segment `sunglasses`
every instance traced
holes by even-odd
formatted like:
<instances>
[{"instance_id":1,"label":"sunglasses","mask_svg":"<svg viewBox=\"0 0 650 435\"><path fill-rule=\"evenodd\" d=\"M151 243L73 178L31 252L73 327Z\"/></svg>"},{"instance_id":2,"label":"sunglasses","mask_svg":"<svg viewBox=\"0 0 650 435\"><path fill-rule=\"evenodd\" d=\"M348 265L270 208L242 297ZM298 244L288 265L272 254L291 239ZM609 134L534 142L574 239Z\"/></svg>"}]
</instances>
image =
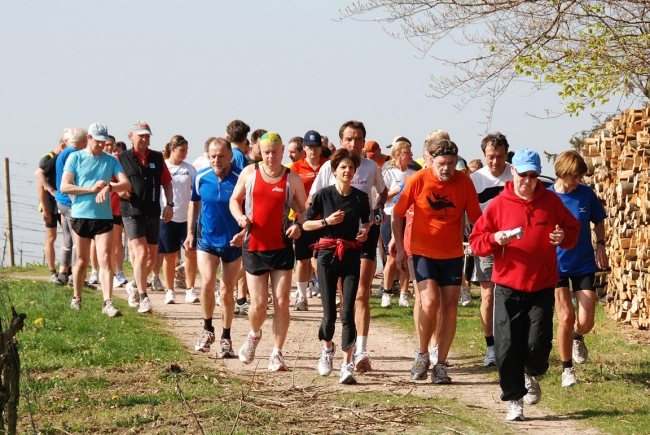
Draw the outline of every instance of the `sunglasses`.
<instances>
[{"instance_id":1,"label":"sunglasses","mask_svg":"<svg viewBox=\"0 0 650 435\"><path fill-rule=\"evenodd\" d=\"M176 142L171 144L174 147L180 146L186 144L188 144L188 141L184 139L182 139Z\"/></svg>"},{"instance_id":2,"label":"sunglasses","mask_svg":"<svg viewBox=\"0 0 650 435\"><path fill-rule=\"evenodd\" d=\"M541 175L537 173L531 173L527 172L522 174L522 173L517 172L517 175L522 178L527 178L536 179Z\"/></svg>"}]
</instances>

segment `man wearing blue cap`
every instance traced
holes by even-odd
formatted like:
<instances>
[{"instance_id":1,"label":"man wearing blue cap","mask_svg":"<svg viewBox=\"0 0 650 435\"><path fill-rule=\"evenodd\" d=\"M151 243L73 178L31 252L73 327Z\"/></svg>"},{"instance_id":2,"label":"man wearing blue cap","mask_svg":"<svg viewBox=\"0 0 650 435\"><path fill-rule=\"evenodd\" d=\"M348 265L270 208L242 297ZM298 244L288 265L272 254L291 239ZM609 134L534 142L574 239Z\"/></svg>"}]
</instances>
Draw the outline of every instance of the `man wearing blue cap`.
<instances>
[{"instance_id":1,"label":"man wearing blue cap","mask_svg":"<svg viewBox=\"0 0 650 435\"><path fill-rule=\"evenodd\" d=\"M90 255L91 241L95 240L98 258L101 266L100 280L104 298L102 312L110 317L121 316L120 312L112 303L112 289L113 265L111 261L113 244L112 226L113 226L112 212L110 204L110 192L114 191L118 192L130 189L130 184L121 165L115 157L103 152L105 142L109 140L106 126L99 123L93 123L88 130L86 149L73 154L66 161L60 185L61 193L73 196L71 211L71 225L76 246L77 258L74 268L74 297L71 303L73 309L81 310L81 297ZM117 183L111 183L112 176L117 179Z\"/></svg>"},{"instance_id":2,"label":"man wearing blue cap","mask_svg":"<svg viewBox=\"0 0 650 435\"><path fill-rule=\"evenodd\" d=\"M494 297L494 340L496 364L498 369L502 400L508 402L507 420L523 421L523 403L536 404L541 400L541 390L537 377L544 374L549 366L548 359L552 346L555 285L559 279L556 246L566 249L572 248L578 240L580 223L564 205L559 197L546 189L538 179L541 172L540 156L534 151L526 148L515 152L511 167L512 180L505 183L504 190L497 196L476 223L469 240L473 251L480 256L494 255L492 280L495 284Z\"/></svg>"}]
</instances>

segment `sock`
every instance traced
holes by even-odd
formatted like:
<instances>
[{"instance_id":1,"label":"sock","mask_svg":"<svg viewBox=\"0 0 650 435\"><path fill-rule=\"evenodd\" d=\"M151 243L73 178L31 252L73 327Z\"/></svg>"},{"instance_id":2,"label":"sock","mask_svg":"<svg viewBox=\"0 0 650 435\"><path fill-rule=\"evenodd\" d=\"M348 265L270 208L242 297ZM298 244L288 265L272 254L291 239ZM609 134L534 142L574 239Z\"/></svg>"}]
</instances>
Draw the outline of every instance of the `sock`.
<instances>
[{"instance_id":1,"label":"sock","mask_svg":"<svg viewBox=\"0 0 650 435\"><path fill-rule=\"evenodd\" d=\"M212 324L212 318L205 318L204 321L204 329L213 333L214 333L214 328Z\"/></svg>"},{"instance_id":2,"label":"sock","mask_svg":"<svg viewBox=\"0 0 650 435\"><path fill-rule=\"evenodd\" d=\"M324 352L328 353L332 353L333 349L333 347L328 348L326 343L325 345L324 343L323 351L324 349Z\"/></svg>"},{"instance_id":3,"label":"sock","mask_svg":"<svg viewBox=\"0 0 650 435\"><path fill-rule=\"evenodd\" d=\"M251 330L249 335L255 338L261 338L261 330L257 332L255 332Z\"/></svg>"},{"instance_id":4,"label":"sock","mask_svg":"<svg viewBox=\"0 0 650 435\"><path fill-rule=\"evenodd\" d=\"M575 330L573 330L573 339L576 340L582 340L583 338L583 336L577 334Z\"/></svg>"},{"instance_id":5,"label":"sock","mask_svg":"<svg viewBox=\"0 0 650 435\"><path fill-rule=\"evenodd\" d=\"M148 297L146 292L142 293L139 294L140 300L141 303L144 299L144 298Z\"/></svg>"},{"instance_id":6,"label":"sock","mask_svg":"<svg viewBox=\"0 0 650 435\"><path fill-rule=\"evenodd\" d=\"M153 272L155 273L152 273L152 279L154 278L158 278L159 280L159 272L157 273Z\"/></svg>"},{"instance_id":7,"label":"sock","mask_svg":"<svg viewBox=\"0 0 650 435\"><path fill-rule=\"evenodd\" d=\"M107 302L111 301L110 297L109 299L104 300L104 306L108 305L107 304Z\"/></svg>"},{"instance_id":8,"label":"sock","mask_svg":"<svg viewBox=\"0 0 650 435\"><path fill-rule=\"evenodd\" d=\"M485 339L488 347L493 346L494 346L494 336L491 336L487 337L486 335Z\"/></svg>"},{"instance_id":9,"label":"sock","mask_svg":"<svg viewBox=\"0 0 650 435\"><path fill-rule=\"evenodd\" d=\"M222 338L231 340L230 330L231 332L231 329L229 328L223 328L222 331Z\"/></svg>"},{"instance_id":10,"label":"sock","mask_svg":"<svg viewBox=\"0 0 650 435\"><path fill-rule=\"evenodd\" d=\"M92 268L91 273L93 273L97 274L99 272L95 269L93 269Z\"/></svg>"},{"instance_id":11,"label":"sock","mask_svg":"<svg viewBox=\"0 0 650 435\"><path fill-rule=\"evenodd\" d=\"M239 305L242 305L246 303L246 298L244 297L245 298L237 299L236 303Z\"/></svg>"},{"instance_id":12,"label":"sock","mask_svg":"<svg viewBox=\"0 0 650 435\"><path fill-rule=\"evenodd\" d=\"M171 289L166 290L168 291L172 291L172 292L175 290Z\"/></svg>"},{"instance_id":13,"label":"sock","mask_svg":"<svg viewBox=\"0 0 650 435\"><path fill-rule=\"evenodd\" d=\"M369 337L365 336L358 336L357 339L357 347L356 354L360 354L366 352L367 338Z\"/></svg>"},{"instance_id":14,"label":"sock","mask_svg":"<svg viewBox=\"0 0 650 435\"><path fill-rule=\"evenodd\" d=\"M272 351L271 356L276 355L282 355L282 349L280 348L276 348L274 347Z\"/></svg>"},{"instance_id":15,"label":"sock","mask_svg":"<svg viewBox=\"0 0 650 435\"><path fill-rule=\"evenodd\" d=\"M307 294L308 282L297 282L296 285L297 285L297 289L301 298L306 298L307 296Z\"/></svg>"},{"instance_id":16,"label":"sock","mask_svg":"<svg viewBox=\"0 0 650 435\"><path fill-rule=\"evenodd\" d=\"M407 299L409 294L406 292L400 292L400 298L405 299Z\"/></svg>"},{"instance_id":17,"label":"sock","mask_svg":"<svg viewBox=\"0 0 650 435\"><path fill-rule=\"evenodd\" d=\"M572 359L567 360L569 361L562 361L562 364L563 370L569 368L573 367L572 360Z\"/></svg>"},{"instance_id":18,"label":"sock","mask_svg":"<svg viewBox=\"0 0 650 435\"><path fill-rule=\"evenodd\" d=\"M57 273L56 270L50 270L50 274L52 275Z\"/></svg>"}]
</instances>

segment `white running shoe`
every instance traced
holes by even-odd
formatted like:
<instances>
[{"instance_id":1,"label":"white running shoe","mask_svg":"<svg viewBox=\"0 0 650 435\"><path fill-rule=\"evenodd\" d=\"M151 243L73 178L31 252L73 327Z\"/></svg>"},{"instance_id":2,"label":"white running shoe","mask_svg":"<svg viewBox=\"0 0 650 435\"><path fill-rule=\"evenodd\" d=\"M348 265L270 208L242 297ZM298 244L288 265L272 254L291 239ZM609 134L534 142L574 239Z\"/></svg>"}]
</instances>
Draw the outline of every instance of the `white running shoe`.
<instances>
[{"instance_id":1,"label":"white running shoe","mask_svg":"<svg viewBox=\"0 0 650 435\"><path fill-rule=\"evenodd\" d=\"M446 365L442 363L438 363L434 365L432 373L433 383L438 384L451 384L451 379L448 375Z\"/></svg>"},{"instance_id":2,"label":"white running shoe","mask_svg":"<svg viewBox=\"0 0 650 435\"><path fill-rule=\"evenodd\" d=\"M353 354L354 368L355 370L361 373L368 372L372 370L370 358L366 351L361 352Z\"/></svg>"},{"instance_id":3,"label":"white running shoe","mask_svg":"<svg viewBox=\"0 0 650 435\"><path fill-rule=\"evenodd\" d=\"M384 293L383 292L382 298L381 307L386 308L386 307L390 307L392 304L392 294Z\"/></svg>"},{"instance_id":4,"label":"white running shoe","mask_svg":"<svg viewBox=\"0 0 650 435\"><path fill-rule=\"evenodd\" d=\"M53 283L58 283L58 274L55 272L51 272L50 275L50 282Z\"/></svg>"},{"instance_id":5,"label":"white running shoe","mask_svg":"<svg viewBox=\"0 0 650 435\"><path fill-rule=\"evenodd\" d=\"M260 331L260 337L258 338L251 336L250 333L247 336L246 340L242 346L239 351L239 357L240 361L244 364L248 364L254 360L255 356L255 352L256 348L260 341L262 336L262 331Z\"/></svg>"},{"instance_id":6,"label":"white running shoe","mask_svg":"<svg viewBox=\"0 0 650 435\"><path fill-rule=\"evenodd\" d=\"M318 362L318 371L321 376L329 376L333 370L333 359L336 349L336 345L332 342L332 348L330 352L328 352L323 348L321 357Z\"/></svg>"},{"instance_id":7,"label":"white running shoe","mask_svg":"<svg viewBox=\"0 0 650 435\"><path fill-rule=\"evenodd\" d=\"M141 300L140 302L138 312L141 313L152 313L153 311L153 307L151 302L150 301L148 296Z\"/></svg>"},{"instance_id":8,"label":"white running shoe","mask_svg":"<svg viewBox=\"0 0 650 435\"><path fill-rule=\"evenodd\" d=\"M153 290L163 292L161 291L165 291L165 288L162 283L159 277L154 275L153 278L152 282L152 286Z\"/></svg>"},{"instance_id":9,"label":"white running shoe","mask_svg":"<svg viewBox=\"0 0 650 435\"><path fill-rule=\"evenodd\" d=\"M130 307L140 307L137 286L135 280L131 280L133 281L129 281L126 285L126 291L128 295L128 303Z\"/></svg>"},{"instance_id":10,"label":"white running shoe","mask_svg":"<svg viewBox=\"0 0 650 435\"><path fill-rule=\"evenodd\" d=\"M122 316L122 314L114 305L112 301L112 299L106 299L105 304L102 309L102 313L108 316L109 317L117 317Z\"/></svg>"},{"instance_id":11,"label":"white running shoe","mask_svg":"<svg viewBox=\"0 0 650 435\"><path fill-rule=\"evenodd\" d=\"M524 421L523 408L524 407L522 399L516 400L508 401L508 412L505 420L512 421Z\"/></svg>"},{"instance_id":12,"label":"white running shoe","mask_svg":"<svg viewBox=\"0 0 650 435\"><path fill-rule=\"evenodd\" d=\"M193 288L191 288L186 290L185 295L185 302L188 303L197 303L199 302L199 298L197 294L195 292Z\"/></svg>"},{"instance_id":13,"label":"white running shoe","mask_svg":"<svg viewBox=\"0 0 650 435\"><path fill-rule=\"evenodd\" d=\"M523 399L525 403L529 405L533 405L539 403L542 396L542 392L537 377L526 374L524 374L525 378L525 385L528 390L528 392Z\"/></svg>"},{"instance_id":14,"label":"white running shoe","mask_svg":"<svg viewBox=\"0 0 650 435\"><path fill-rule=\"evenodd\" d=\"M337 294L335 299L336 309L339 310L341 309L341 300L339 295Z\"/></svg>"},{"instance_id":15,"label":"white running shoe","mask_svg":"<svg viewBox=\"0 0 650 435\"><path fill-rule=\"evenodd\" d=\"M99 282L99 278L98 271L96 270L92 270L88 282L90 284L98 284Z\"/></svg>"},{"instance_id":16,"label":"white running shoe","mask_svg":"<svg viewBox=\"0 0 650 435\"><path fill-rule=\"evenodd\" d=\"M123 270L118 270L115 274L115 276L120 284L119 286L125 286L128 282L129 281L125 278Z\"/></svg>"},{"instance_id":17,"label":"white running shoe","mask_svg":"<svg viewBox=\"0 0 650 435\"><path fill-rule=\"evenodd\" d=\"M429 350L429 356L431 363L432 366L435 366L438 362L438 346L436 345L435 347L427 349Z\"/></svg>"},{"instance_id":18,"label":"white running shoe","mask_svg":"<svg viewBox=\"0 0 650 435\"><path fill-rule=\"evenodd\" d=\"M81 310L81 298L74 297L71 302L70 307L73 309L77 310Z\"/></svg>"},{"instance_id":19,"label":"white running shoe","mask_svg":"<svg viewBox=\"0 0 650 435\"><path fill-rule=\"evenodd\" d=\"M427 380L427 371L430 365L429 354L419 352L419 350L416 350L416 355L414 363L410 374L411 380Z\"/></svg>"},{"instance_id":20,"label":"white running shoe","mask_svg":"<svg viewBox=\"0 0 650 435\"><path fill-rule=\"evenodd\" d=\"M215 337L213 333L207 330L203 329L200 336L199 340L195 346L195 350L201 352L205 353L209 353L211 345L215 342Z\"/></svg>"},{"instance_id":21,"label":"white running shoe","mask_svg":"<svg viewBox=\"0 0 650 435\"><path fill-rule=\"evenodd\" d=\"M294 309L296 311L308 311L308 303L306 298L299 298L296 302Z\"/></svg>"},{"instance_id":22,"label":"white running shoe","mask_svg":"<svg viewBox=\"0 0 650 435\"><path fill-rule=\"evenodd\" d=\"M400 293L399 304L400 307L410 307L410 304L408 300L408 294L406 293Z\"/></svg>"},{"instance_id":23,"label":"white running shoe","mask_svg":"<svg viewBox=\"0 0 650 435\"><path fill-rule=\"evenodd\" d=\"M235 358L236 355L232 347L232 341L229 339L221 338L220 343L220 350L218 354L219 359L220 358Z\"/></svg>"},{"instance_id":24,"label":"white running shoe","mask_svg":"<svg viewBox=\"0 0 650 435\"><path fill-rule=\"evenodd\" d=\"M237 314L246 316L248 315L248 311L250 307L250 304L248 300L245 300L247 301L242 304L241 305L236 302L235 301L235 306L234 313Z\"/></svg>"},{"instance_id":25,"label":"white running shoe","mask_svg":"<svg viewBox=\"0 0 650 435\"><path fill-rule=\"evenodd\" d=\"M584 337L580 340L573 340L573 345L572 354L574 361L578 364L585 364L588 359L588 350L584 342Z\"/></svg>"},{"instance_id":26,"label":"white running shoe","mask_svg":"<svg viewBox=\"0 0 650 435\"><path fill-rule=\"evenodd\" d=\"M575 371L574 367L568 367L563 370L562 377L562 387L570 387L578 383L578 380Z\"/></svg>"},{"instance_id":27,"label":"white running shoe","mask_svg":"<svg viewBox=\"0 0 650 435\"><path fill-rule=\"evenodd\" d=\"M468 306L473 302L471 294L471 288L468 286L462 286L460 292L461 304L463 307Z\"/></svg>"},{"instance_id":28,"label":"white running shoe","mask_svg":"<svg viewBox=\"0 0 650 435\"><path fill-rule=\"evenodd\" d=\"M484 367L495 366L496 366L496 362L495 355L494 346L488 346L486 350L484 362Z\"/></svg>"},{"instance_id":29,"label":"white running shoe","mask_svg":"<svg viewBox=\"0 0 650 435\"><path fill-rule=\"evenodd\" d=\"M277 372L288 371L288 368L285 363L283 356L281 352L270 355L268 370L273 372Z\"/></svg>"},{"instance_id":30,"label":"white running shoe","mask_svg":"<svg viewBox=\"0 0 650 435\"><path fill-rule=\"evenodd\" d=\"M378 290L375 295L378 297L383 297L384 293L384 285L382 280L379 285Z\"/></svg>"},{"instance_id":31,"label":"white running shoe","mask_svg":"<svg viewBox=\"0 0 650 435\"><path fill-rule=\"evenodd\" d=\"M353 374L354 368L354 363L352 362L348 363L342 362L340 366L340 376L339 383L341 384L352 385L357 383L355 378Z\"/></svg>"},{"instance_id":32,"label":"white running shoe","mask_svg":"<svg viewBox=\"0 0 650 435\"><path fill-rule=\"evenodd\" d=\"M175 294L174 290L168 289L170 290L167 290L165 299L164 303L167 304L175 304Z\"/></svg>"}]
</instances>

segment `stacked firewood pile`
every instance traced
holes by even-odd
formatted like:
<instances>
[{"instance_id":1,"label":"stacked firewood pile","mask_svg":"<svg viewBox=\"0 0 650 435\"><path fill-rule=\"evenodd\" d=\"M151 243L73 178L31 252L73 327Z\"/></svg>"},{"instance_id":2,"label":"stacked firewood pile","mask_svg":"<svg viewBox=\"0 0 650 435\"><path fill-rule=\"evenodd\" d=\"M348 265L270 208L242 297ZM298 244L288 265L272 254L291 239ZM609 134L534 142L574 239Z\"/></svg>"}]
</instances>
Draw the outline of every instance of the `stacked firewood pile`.
<instances>
[{"instance_id":1,"label":"stacked firewood pile","mask_svg":"<svg viewBox=\"0 0 650 435\"><path fill-rule=\"evenodd\" d=\"M605 222L606 229L607 251L611 268L611 273L597 275L596 286L605 300L608 312L611 317L640 329L648 329L650 325L650 246L650 216L648 212L650 205L650 106L643 109L629 109L606 122L604 128L596 131L593 137L586 139L582 152L589 169L585 182L591 186L603 203L608 216Z\"/></svg>"}]
</instances>

